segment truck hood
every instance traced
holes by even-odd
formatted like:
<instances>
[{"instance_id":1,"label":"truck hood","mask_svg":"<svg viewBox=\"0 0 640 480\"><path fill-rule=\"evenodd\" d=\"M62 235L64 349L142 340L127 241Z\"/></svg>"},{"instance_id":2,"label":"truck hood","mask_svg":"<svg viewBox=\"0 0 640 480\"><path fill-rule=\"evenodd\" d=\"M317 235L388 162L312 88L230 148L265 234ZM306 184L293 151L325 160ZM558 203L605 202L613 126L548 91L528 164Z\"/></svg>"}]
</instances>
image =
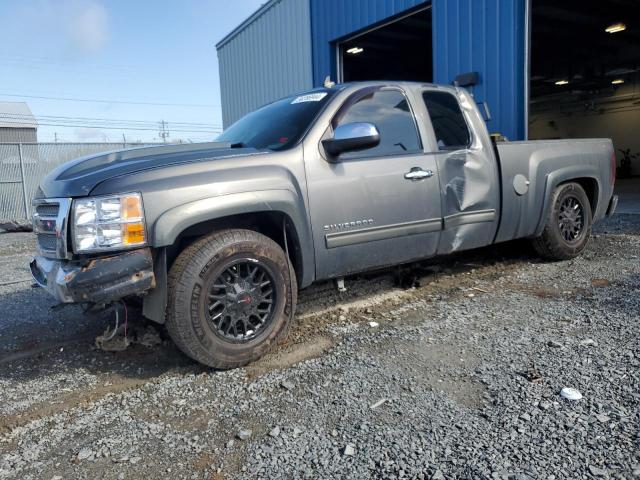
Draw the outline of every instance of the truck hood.
<instances>
[{"instance_id":1,"label":"truck hood","mask_svg":"<svg viewBox=\"0 0 640 480\"><path fill-rule=\"evenodd\" d=\"M228 143L207 143L144 147L95 154L79 158L65 163L50 172L42 181L37 197L44 197L48 198L86 196L100 183L114 177L150 169L161 168L166 166L201 161L212 161L219 159L269 153L269 150L258 150L251 148L231 148Z\"/></svg>"}]
</instances>

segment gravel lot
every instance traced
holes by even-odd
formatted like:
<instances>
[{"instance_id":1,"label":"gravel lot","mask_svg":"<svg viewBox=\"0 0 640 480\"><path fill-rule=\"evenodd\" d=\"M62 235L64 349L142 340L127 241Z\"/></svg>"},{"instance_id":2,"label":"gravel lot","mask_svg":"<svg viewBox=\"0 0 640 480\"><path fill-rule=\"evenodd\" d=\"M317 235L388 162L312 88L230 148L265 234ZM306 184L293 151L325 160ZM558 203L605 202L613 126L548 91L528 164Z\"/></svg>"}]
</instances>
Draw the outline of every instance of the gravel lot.
<instances>
[{"instance_id":1,"label":"gravel lot","mask_svg":"<svg viewBox=\"0 0 640 480\"><path fill-rule=\"evenodd\" d=\"M137 343L117 354L94 349L93 338L104 330L106 320L85 315L75 307L51 311L52 302L42 290L31 288L26 267L33 244L30 234L0 234L0 478L38 479L105 478L266 478L443 478L495 479L640 478L640 215L620 214L598 225L585 254L569 262L545 263L534 257L524 242L501 245L408 268L401 272L382 272L347 280L348 293L339 294L327 283L302 291L297 321L286 344L253 366L228 372L210 371L184 358L168 340L150 347ZM570 402L559 395L563 386L579 389L584 399ZM146 328L133 318L130 327L141 337Z\"/></svg>"}]
</instances>

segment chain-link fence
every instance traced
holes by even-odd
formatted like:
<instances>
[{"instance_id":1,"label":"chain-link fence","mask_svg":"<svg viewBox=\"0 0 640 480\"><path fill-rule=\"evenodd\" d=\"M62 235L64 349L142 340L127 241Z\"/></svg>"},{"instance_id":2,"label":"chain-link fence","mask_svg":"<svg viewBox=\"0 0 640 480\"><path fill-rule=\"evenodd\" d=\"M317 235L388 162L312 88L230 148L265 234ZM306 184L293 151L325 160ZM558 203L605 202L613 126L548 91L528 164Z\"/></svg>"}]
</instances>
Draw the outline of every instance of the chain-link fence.
<instances>
[{"instance_id":1,"label":"chain-link fence","mask_svg":"<svg viewBox=\"0 0 640 480\"><path fill-rule=\"evenodd\" d=\"M39 184L45 175L54 168L72 159L86 155L126 148L145 146L154 144L96 143L0 143L0 219L9 220L22 220L29 219L31 215L31 201L35 194Z\"/></svg>"}]
</instances>

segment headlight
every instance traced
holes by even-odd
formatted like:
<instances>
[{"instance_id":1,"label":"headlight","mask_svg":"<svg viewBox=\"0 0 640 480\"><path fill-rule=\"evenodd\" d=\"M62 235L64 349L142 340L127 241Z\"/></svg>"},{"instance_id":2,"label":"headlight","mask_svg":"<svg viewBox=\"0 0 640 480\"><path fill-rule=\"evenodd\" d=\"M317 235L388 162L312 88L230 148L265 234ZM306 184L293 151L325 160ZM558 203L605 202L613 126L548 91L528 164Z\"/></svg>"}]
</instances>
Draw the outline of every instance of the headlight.
<instances>
[{"instance_id":1,"label":"headlight","mask_svg":"<svg viewBox=\"0 0 640 480\"><path fill-rule=\"evenodd\" d=\"M74 248L75 253L85 253L99 251L123 249L146 245L146 234L142 200L139 193L130 193L128 194L100 197L91 197L73 200L73 223L72 227Z\"/></svg>"}]
</instances>

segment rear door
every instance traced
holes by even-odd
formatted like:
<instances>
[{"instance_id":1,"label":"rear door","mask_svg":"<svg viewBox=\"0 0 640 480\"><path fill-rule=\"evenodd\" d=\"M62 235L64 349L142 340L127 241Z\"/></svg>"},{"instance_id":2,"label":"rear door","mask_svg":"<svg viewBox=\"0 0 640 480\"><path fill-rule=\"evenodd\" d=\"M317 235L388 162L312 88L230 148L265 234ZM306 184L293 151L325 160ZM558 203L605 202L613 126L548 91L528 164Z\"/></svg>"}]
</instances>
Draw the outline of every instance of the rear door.
<instances>
[{"instance_id":1,"label":"rear door","mask_svg":"<svg viewBox=\"0 0 640 480\"><path fill-rule=\"evenodd\" d=\"M470 96L462 92L456 92L450 89L425 88L420 93L428 114L425 120L430 122L434 136L435 156L440 178L440 185L442 201L442 213L444 228L439 240L438 254L480 247L492 243L499 223L500 195L499 174L492 147L483 119L479 116Z\"/></svg>"},{"instance_id":2,"label":"rear door","mask_svg":"<svg viewBox=\"0 0 640 480\"><path fill-rule=\"evenodd\" d=\"M372 87L354 93L337 112L323 138L330 138L338 125L354 122L367 122L375 124L380 133L380 145L366 150L342 154L336 163L327 161L321 142L313 146L310 153L305 146L305 163L307 171L309 200L316 255L316 279L329 278L382 266L391 265L433 255L437 248L442 222L437 169L433 155L425 155L411 106L403 91L398 88Z\"/></svg>"}]
</instances>

